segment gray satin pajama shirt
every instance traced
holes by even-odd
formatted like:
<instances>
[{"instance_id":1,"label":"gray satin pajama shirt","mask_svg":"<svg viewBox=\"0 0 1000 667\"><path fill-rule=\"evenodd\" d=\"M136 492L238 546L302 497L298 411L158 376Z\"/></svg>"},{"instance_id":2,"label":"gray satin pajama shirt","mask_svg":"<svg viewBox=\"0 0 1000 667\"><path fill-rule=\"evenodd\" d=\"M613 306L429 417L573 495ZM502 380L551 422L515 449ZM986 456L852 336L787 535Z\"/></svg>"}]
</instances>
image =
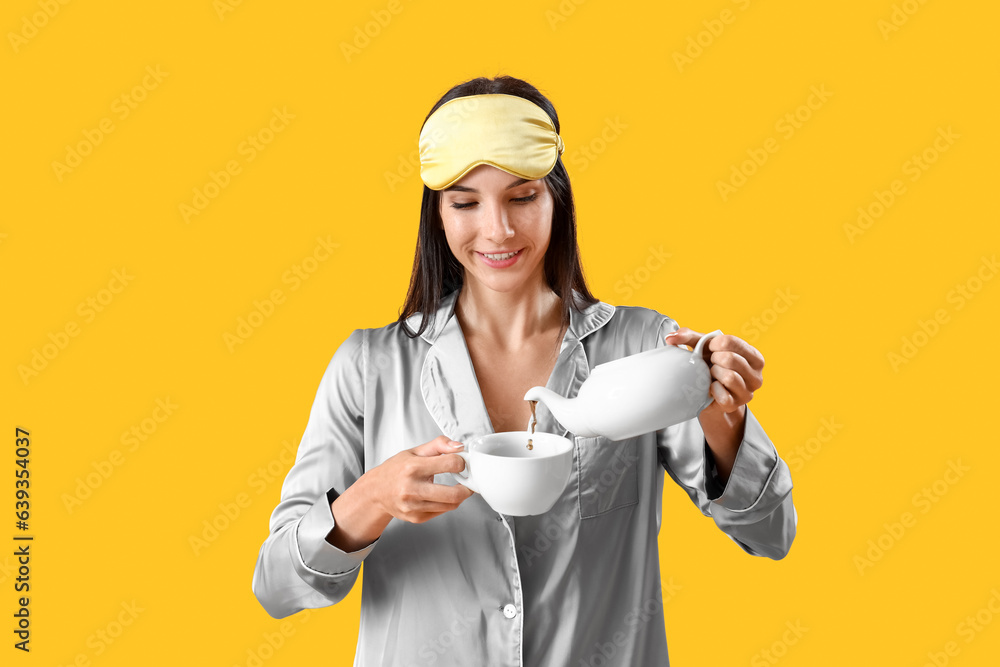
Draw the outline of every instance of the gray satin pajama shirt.
<instances>
[{"instance_id":1,"label":"gray satin pajama shirt","mask_svg":"<svg viewBox=\"0 0 1000 667\"><path fill-rule=\"evenodd\" d=\"M574 442L574 471L555 507L541 516L515 517L496 513L475 493L458 508L419 525L394 518L374 544L348 554L325 540L335 525L330 503L361 475L397 453L444 435L461 442L493 430L454 308L458 292L445 297L431 327L412 340L394 323L381 328L354 330L338 348L322 377L294 463L286 477L256 562L251 590L274 619L339 602L351 591L364 561L360 627L354 665L368 667L396 665L529 666L668 665L658 550L664 472L687 493L693 503L748 554L780 559L788 552L797 528L790 472L748 406L744 436L728 483L721 485L698 418L619 442L567 432L539 402L537 430L561 434ZM679 328L675 321L651 309L598 302L580 313L574 311L547 387L572 398L595 365L666 344L664 335ZM420 313L407 320L414 332L420 324ZM434 482L455 483L443 473Z\"/></svg>"}]
</instances>

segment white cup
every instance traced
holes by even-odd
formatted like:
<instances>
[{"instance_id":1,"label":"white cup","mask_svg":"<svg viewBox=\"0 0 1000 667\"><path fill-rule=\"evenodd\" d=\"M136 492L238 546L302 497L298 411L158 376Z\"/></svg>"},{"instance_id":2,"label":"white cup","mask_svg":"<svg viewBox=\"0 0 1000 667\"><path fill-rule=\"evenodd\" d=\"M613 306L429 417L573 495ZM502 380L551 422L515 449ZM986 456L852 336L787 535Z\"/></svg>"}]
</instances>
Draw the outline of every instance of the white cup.
<instances>
[{"instance_id":1,"label":"white cup","mask_svg":"<svg viewBox=\"0 0 1000 667\"><path fill-rule=\"evenodd\" d=\"M482 495L484 500L498 513L516 516L538 515L547 512L555 503L568 483L573 465L573 443L566 438L550 433L518 431L489 434L473 438L465 443L465 450L457 453L465 460L465 469L460 473L450 473L455 481ZM527 449L529 437L532 441L532 450Z\"/></svg>"}]
</instances>

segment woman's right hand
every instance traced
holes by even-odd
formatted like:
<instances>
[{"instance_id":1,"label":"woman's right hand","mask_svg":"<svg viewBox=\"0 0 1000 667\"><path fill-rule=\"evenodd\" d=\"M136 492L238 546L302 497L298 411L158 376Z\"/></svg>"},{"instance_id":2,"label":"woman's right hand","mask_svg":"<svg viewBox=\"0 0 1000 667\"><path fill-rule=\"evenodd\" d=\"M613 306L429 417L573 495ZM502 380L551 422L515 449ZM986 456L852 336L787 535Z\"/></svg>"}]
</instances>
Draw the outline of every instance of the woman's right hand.
<instances>
[{"instance_id":1,"label":"woman's right hand","mask_svg":"<svg viewBox=\"0 0 1000 667\"><path fill-rule=\"evenodd\" d=\"M474 493L465 486L460 484L453 485L435 484L433 479L436 474L448 472L461 472L465 467L465 461L454 452L462 451L460 444L442 435L431 441L398 453L365 473L370 492L386 514L411 523L423 523L445 512L453 510Z\"/></svg>"},{"instance_id":2,"label":"woman's right hand","mask_svg":"<svg viewBox=\"0 0 1000 667\"><path fill-rule=\"evenodd\" d=\"M442 435L431 441L398 453L366 472L333 501L331 508L334 518L334 527L326 540L345 552L353 552L373 543L381 534L393 517L412 523L423 523L445 512L455 509L474 492L459 483L452 486L432 483L434 475L446 472L461 472L465 466L464 460L454 453L462 449L452 446L455 442Z\"/></svg>"}]
</instances>

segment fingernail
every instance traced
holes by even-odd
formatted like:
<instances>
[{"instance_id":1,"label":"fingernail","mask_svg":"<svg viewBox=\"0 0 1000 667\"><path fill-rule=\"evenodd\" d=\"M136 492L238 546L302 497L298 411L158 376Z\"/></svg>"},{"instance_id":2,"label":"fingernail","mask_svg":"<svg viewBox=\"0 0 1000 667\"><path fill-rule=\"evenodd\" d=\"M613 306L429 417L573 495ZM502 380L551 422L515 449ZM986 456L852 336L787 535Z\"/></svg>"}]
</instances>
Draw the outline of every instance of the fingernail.
<instances>
[{"instance_id":1,"label":"fingernail","mask_svg":"<svg viewBox=\"0 0 1000 667\"><path fill-rule=\"evenodd\" d=\"M454 442L450 445L454 448L457 448L464 447L464 443L458 442Z\"/></svg>"}]
</instances>

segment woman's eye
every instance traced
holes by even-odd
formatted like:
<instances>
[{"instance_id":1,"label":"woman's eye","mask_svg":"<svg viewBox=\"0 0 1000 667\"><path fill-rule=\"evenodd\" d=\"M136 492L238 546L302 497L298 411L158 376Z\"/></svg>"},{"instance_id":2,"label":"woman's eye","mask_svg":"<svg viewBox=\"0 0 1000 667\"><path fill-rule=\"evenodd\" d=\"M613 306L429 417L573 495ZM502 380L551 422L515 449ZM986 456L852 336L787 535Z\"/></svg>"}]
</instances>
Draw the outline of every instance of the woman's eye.
<instances>
[{"instance_id":1,"label":"woman's eye","mask_svg":"<svg viewBox=\"0 0 1000 667\"><path fill-rule=\"evenodd\" d=\"M537 194L532 194L528 196L511 200L520 204L526 204L532 202L537 198ZM473 206L478 202L458 203L456 202L451 205L452 208L459 209L466 209Z\"/></svg>"}]
</instances>

